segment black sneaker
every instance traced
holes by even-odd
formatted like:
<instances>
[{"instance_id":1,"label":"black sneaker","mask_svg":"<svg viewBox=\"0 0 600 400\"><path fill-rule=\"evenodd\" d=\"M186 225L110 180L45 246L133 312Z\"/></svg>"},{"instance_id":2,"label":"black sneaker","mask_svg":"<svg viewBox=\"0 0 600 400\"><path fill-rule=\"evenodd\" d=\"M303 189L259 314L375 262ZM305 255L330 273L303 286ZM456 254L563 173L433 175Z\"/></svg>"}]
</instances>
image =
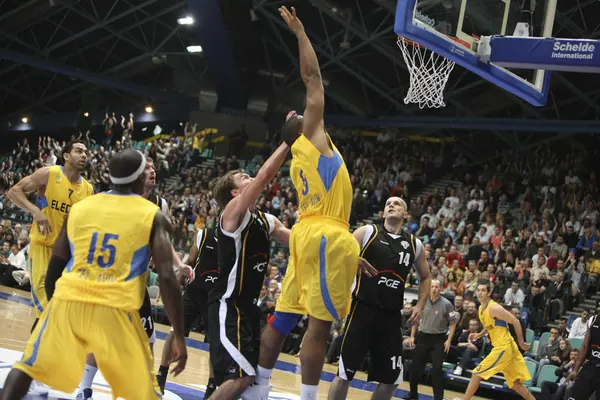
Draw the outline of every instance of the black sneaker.
<instances>
[{"instance_id":1,"label":"black sneaker","mask_svg":"<svg viewBox=\"0 0 600 400\"><path fill-rule=\"evenodd\" d=\"M417 400L419 399L418 395L414 395L410 392L402 398L404 399L402 400Z\"/></svg>"},{"instance_id":2,"label":"black sneaker","mask_svg":"<svg viewBox=\"0 0 600 400\"><path fill-rule=\"evenodd\" d=\"M78 393L76 397L76 400L92 400L93 393L92 389L84 389L83 391Z\"/></svg>"},{"instance_id":3,"label":"black sneaker","mask_svg":"<svg viewBox=\"0 0 600 400\"><path fill-rule=\"evenodd\" d=\"M164 395L164 394L166 383L167 376L165 375L158 374L156 377L160 390L162 395Z\"/></svg>"}]
</instances>

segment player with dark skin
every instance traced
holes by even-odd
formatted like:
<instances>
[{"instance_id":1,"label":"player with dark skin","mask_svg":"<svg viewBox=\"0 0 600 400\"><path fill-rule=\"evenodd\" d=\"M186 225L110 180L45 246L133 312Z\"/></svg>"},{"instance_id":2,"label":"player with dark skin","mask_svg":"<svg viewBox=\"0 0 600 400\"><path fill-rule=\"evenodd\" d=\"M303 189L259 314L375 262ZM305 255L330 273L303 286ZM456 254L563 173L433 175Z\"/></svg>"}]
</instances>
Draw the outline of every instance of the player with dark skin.
<instances>
[{"instance_id":1,"label":"player with dark skin","mask_svg":"<svg viewBox=\"0 0 600 400\"><path fill-rule=\"evenodd\" d=\"M187 358L187 351L184 338L180 287L172 267L172 257L170 235L172 228L170 221L162 212L157 211L153 222L149 245L151 255L154 260L156 270L159 275L159 284L166 310L174 329L171 363L177 363L171 372L176 376L185 369ZM56 284L71 257L71 251L66 231L67 221L66 221L54 246L52 257L61 260L61 265L54 264L49 268L46 280L46 285L48 292L48 297L51 298ZM7 379L0 397L0 400L12 400L24 398L33 379L20 370L13 369ZM145 175L141 174L137 180L128 185L115 185L115 191L124 194L141 194L144 186ZM121 155L125 157L134 158L131 154ZM134 159L128 162L134 163L138 161ZM115 175L125 175L115 171Z\"/></svg>"}]
</instances>

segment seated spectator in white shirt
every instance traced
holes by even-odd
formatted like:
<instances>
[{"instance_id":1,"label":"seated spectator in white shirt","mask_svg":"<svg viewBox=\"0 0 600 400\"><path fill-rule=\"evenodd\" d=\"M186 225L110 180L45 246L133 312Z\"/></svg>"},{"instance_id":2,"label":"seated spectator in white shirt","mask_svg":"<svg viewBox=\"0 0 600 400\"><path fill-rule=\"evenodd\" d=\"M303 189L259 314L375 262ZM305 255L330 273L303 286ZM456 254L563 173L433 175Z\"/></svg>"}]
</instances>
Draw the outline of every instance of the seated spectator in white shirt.
<instances>
[{"instance_id":1,"label":"seated spectator in white shirt","mask_svg":"<svg viewBox=\"0 0 600 400\"><path fill-rule=\"evenodd\" d=\"M440 209L437 214L437 217L440 219L453 218L454 214L454 210L452 209L450 204L450 200L446 199L443 205Z\"/></svg>"},{"instance_id":2,"label":"seated spectator in white shirt","mask_svg":"<svg viewBox=\"0 0 600 400\"><path fill-rule=\"evenodd\" d=\"M22 251L19 251L18 246L17 244L13 244L11 247L11 253L8 258L8 260L9 264L18 269L26 270L26 260L25 256Z\"/></svg>"},{"instance_id":3,"label":"seated spectator in white shirt","mask_svg":"<svg viewBox=\"0 0 600 400\"><path fill-rule=\"evenodd\" d=\"M588 328L589 322L589 313L587 310L583 310L580 317L574 320L571 327L568 338L577 338L584 339Z\"/></svg>"},{"instance_id":4,"label":"seated spectator in white shirt","mask_svg":"<svg viewBox=\"0 0 600 400\"><path fill-rule=\"evenodd\" d=\"M538 262L533 264L533 266L531 269L531 280L532 284L538 283L536 282L541 279L542 275L546 277L550 276L550 271L546 266L546 258L544 255L540 255L537 260Z\"/></svg>"},{"instance_id":5,"label":"seated spectator in white shirt","mask_svg":"<svg viewBox=\"0 0 600 400\"><path fill-rule=\"evenodd\" d=\"M504 304L508 306L513 306L517 305L521 307L525 299L525 296L523 292L520 288L518 282L513 282L510 289L508 288L504 296Z\"/></svg>"},{"instance_id":6,"label":"seated spectator in white shirt","mask_svg":"<svg viewBox=\"0 0 600 400\"><path fill-rule=\"evenodd\" d=\"M495 229L496 225L495 227L494 219L492 214L487 214L486 217L486 222L480 225L486 229L486 234L490 236L494 233Z\"/></svg>"},{"instance_id":7,"label":"seated spectator in white shirt","mask_svg":"<svg viewBox=\"0 0 600 400\"><path fill-rule=\"evenodd\" d=\"M487 232L487 230L483 225L475 236L479 241L480 245L485 247L488 246L490 240L490 236Z\"/></svg>"},{"instance_id":8,"label":"seated spectator in white shirt","mask_svg":"<svg viewBox=\"0 0 600 400\"><path fill-rule=\"evenodd\" d=\"M13 271L24 270L26 269L26 261L25 257L23 253L19 251L17 244L13 244L10 248L10 252L7 258L4 255L0 256L0 284L13 287L17 286L18 283L15 280L12 275Z\"/></svg>"},{"instance_id":9,"label":"seated spectator in white shirt","mask_svg":"<svg viewBox=\"0 0 600 400\"><path fill-rule=\"evenodd\" d=\"M421 222L425 217L429 218L429 227L433 229L437 228L439 223L439 219L436 214L433 207L428 205L427 209L427 213L422 215L421 218Z\"/></svg>"},{"instance_id":10,"label":"seated spectator in white shirt","mask_svg":"<svg viewBox=\"0 0 600 400\"><path fill-rule=\"evenodd\" d=\"M460 199L456 196L456 191L453 187L450 190L450 195L445 199L444 203L449 202L449 207L455 212L459 210L461 205L460 203Z\"/></svg>"}]
</instances>

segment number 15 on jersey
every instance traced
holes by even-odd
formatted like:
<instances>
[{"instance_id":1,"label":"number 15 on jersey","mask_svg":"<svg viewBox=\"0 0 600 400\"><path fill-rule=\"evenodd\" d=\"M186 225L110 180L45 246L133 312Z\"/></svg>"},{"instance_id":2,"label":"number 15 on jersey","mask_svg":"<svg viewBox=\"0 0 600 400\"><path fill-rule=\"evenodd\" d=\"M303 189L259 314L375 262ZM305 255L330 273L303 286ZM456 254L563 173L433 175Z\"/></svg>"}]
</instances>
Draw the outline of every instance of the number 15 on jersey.
<instances>
[{"instance_id":1,"label":"number 15 on jersey","mask_svg":"<svg viewBox=\"0 0 600 400\"><path fill-rule=\"evenodd\" d=\"M90 246L87 259L87 264L91 265L95 263L102 268L108 268L112 267L115 261L116 253L116 249L115 245L119 238L119 235L107 233L100 234L99 232L94 232L92 235ZM100 254L96 256L98 250L97 248L99 236L102 237L99 251L105 254Z\"/></svg>"}]
</instances>

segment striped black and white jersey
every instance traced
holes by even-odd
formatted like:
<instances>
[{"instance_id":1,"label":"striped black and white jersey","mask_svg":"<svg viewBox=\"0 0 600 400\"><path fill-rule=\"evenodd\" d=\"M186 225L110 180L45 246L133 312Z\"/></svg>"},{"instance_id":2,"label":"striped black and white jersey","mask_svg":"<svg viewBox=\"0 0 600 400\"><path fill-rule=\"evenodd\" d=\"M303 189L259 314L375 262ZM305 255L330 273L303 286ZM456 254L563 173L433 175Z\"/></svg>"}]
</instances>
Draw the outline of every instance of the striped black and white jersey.
<instances>
[{"instance_id":1,"label":"striped black and white jersey","mask_svg":"<svg viewBox=\"0 0 600 400\"><path fill-rule=\"evenodd\" d=\"M270 240L270 235L274 228L274 216L256 210L246 212L238 229L234 232L226 232L222 227L220 217L217 231L218 241L218 257L219 277L214 288L209 295L209 302L219 300L234 301L239 305L247 305L256 304L266 275L269 260Z\"/></svg>"}]
</instances>

